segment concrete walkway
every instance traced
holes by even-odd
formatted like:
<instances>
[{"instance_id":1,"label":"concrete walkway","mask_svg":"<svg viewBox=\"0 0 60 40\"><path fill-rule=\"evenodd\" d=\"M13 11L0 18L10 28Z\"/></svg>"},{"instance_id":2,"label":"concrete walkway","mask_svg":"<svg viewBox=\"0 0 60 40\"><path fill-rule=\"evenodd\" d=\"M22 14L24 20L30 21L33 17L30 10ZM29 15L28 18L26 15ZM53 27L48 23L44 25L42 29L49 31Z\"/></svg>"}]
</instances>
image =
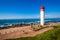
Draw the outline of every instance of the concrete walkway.
<instances>
[{"instance_id":1,"label":"concrete walkway","mask_svg":"<svg viewBox=\"0 0 60 40\"><path fill-rule=\"evenodd\" d=\"M0 35L0 40L6 39L15 38L28 37L32 37L38 35L36 34L40 34L48 30L52 29L52 27L47 27L42 29L38 31L34 31L32 30L28 27L26 28L24 28L24 30L12 32L10 33Z\"/></svg>"}]
</instances>

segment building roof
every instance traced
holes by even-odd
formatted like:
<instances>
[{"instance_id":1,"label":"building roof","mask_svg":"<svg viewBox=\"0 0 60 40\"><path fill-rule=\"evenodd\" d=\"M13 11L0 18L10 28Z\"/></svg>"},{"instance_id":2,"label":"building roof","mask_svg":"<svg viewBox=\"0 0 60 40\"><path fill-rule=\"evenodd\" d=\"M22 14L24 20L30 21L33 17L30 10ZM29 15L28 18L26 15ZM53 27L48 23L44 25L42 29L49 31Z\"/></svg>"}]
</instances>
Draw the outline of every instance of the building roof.
<instances>
[{"instance_id":1,"label":"building roof","mask_svg":"<svg viewBox=\"0 0 60 40\"><path fill-rule=\"evenodd\" d=\"M44 6L41 6L40 10L41 9L45 9Z\"/></svg>"}]
</instances>

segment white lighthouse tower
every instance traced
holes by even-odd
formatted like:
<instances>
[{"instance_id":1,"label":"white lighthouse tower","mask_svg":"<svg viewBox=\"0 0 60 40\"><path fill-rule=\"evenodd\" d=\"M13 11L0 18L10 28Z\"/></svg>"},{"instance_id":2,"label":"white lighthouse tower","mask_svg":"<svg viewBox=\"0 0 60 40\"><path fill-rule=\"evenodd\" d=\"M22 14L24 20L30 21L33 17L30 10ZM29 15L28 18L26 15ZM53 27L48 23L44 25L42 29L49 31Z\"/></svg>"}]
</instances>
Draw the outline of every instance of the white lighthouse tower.
<instances>
[{"instance_id":1,"label":"white lighthouse tower","mask_svg":"<svg viewBox=\"0 0 60 40\"><path fill-rule=\"evenodd\" d=\"M44 17L45 19L44 15L45 17L44 12L44 8L45 10L44 6L41 6L40 10L40 14L41 24L43 27L44 23Z\"/></svg>"}]
</instances>

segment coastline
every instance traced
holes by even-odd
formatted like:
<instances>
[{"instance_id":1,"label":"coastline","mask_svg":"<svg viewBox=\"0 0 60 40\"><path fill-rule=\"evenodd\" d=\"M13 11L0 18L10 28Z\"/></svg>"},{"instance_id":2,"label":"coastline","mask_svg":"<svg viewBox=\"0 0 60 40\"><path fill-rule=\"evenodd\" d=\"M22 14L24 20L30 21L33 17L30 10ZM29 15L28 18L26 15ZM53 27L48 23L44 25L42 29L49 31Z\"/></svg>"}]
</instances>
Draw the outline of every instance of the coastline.
<instances>
[{"instance_id":1,"label":"coastline","mask_svg":"<svg viewBox=\"0 0 60 40\"><path fill-rule=\"evenodd\" d=\"M31 25L25 25L23 24L23 26L21 26L20 25L19 26L18 25L16 27L13 27L14 26L11 27L6 29L5 28L0 30L0 38L4 38L5 39L5 38L13 38L13 36L16 36L16 37L14 37L15 39L17 36L20 35L19 37L26 37L27 34L29 34L29 33L33 33L38 31L35 31L31 28ZM49 28L53 26L57 26L57 25L60 25L60 22L48 22L48 23L46 23L44 26L46 26L46 28ZM33 24L34 27L36 27L41 24ZM3 35L6 35L3 37ZM43 29L44 29L44 28ZM39 31L39 30L38 30ZM16 34L15 34L16 33ZM24 34L24 35L23 35ZM26 35L25 34L26 34ZM31 34L32 35L32 34ZM24 35L25 35L25 36ZM8 37L7 37L8 36Z\"/></svg>"},{"instance_id":2,"label":"coastline","mask_svg":"<svg viewBox=\"0 0 60 40\"><path fill-rule=\"evenodd\" d=\"M17 25L8 26L8 27L2 27L2 28L0 27L0 32L2 30L3 31L3 30L14 29L15 30L16 29L28 27L27 28L29 27L29 28L32 28L36 26L39 26L39 25L41 26L40 24L17 24ZM48 23L45 23L45 25L44 25L46 28L47 26L57 26L57 25L60 25L60 22L48 22ZM32 26L34 26L32 27ZM16 28L14 29L14 28Z\"/></svg>"},{"instance_id":3,"label":"coastline","mask_svg":"<svg viewBox=\"0 0 60 40\"><path fill-rule=\"evenodd\" d=\"M6 27L14 25L18 25L23 24L21 25L25 24L29 24L34 23L32 24L40 23L41 20L39 18L37 19L8 19L0 20L0 27ZM60 18L45 18L45 23L54 22L60 22Z\"/></svg>"},{"instance_id":4,"label":"coastline","mask_svg":"<svg viewBox=\"0 0 60 40\"><path fill-rule=\"evenodd\" d=\"M5 27L0 27L0 31L1 29L5 29L17 27L22 27L26 26L37 25L35 24L40 25L40 23L26 23L24 24L12 24L8 25ZM60 22L45 22L45 25L55 25L60 24Z\"/></svg>"}]
</instances>

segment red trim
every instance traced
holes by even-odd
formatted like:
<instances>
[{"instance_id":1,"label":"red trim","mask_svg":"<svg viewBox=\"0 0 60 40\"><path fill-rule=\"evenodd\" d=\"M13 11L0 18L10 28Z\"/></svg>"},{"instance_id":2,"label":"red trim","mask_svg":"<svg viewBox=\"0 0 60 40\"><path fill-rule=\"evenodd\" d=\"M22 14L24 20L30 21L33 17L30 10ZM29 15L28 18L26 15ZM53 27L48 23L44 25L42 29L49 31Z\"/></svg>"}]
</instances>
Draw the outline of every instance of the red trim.
<instances>
[{"instance_id":1,"label":"red trim","mask_svg":"<svg viewBox=\"0 0 60 40\"><path fill-rule=\"evenodd\" d=\"M44 6L41 6L40 10L43 11L44 11L45 7L44 9Z\"/></svg>"}]
</instances>

